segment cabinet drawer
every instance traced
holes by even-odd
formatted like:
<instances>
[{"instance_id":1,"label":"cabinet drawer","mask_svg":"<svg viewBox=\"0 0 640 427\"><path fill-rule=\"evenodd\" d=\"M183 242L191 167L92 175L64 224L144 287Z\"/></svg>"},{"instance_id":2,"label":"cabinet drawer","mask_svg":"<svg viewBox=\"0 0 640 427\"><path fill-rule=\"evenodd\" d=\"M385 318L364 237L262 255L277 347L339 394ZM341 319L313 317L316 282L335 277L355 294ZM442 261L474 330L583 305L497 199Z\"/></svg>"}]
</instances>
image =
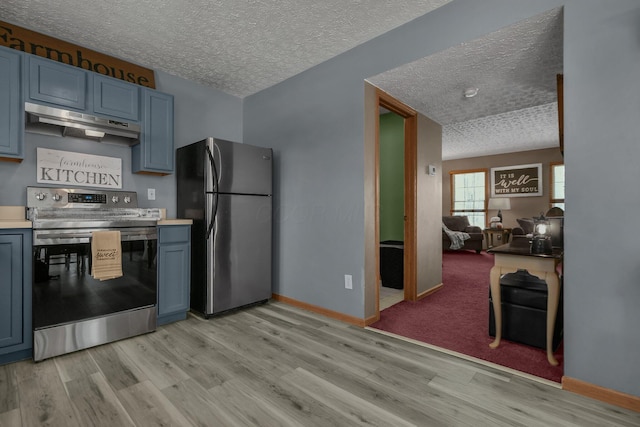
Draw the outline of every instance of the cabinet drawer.
<instances>
[{"instance_id":1,"label":"cabinet drawer","mask_svg":"<svg viewBox=\"0 0 640 427\"><path fill-rule=\"evenodd\" d=\"M82 110L86 110L87 80L87 72L79 68L36 57L29 57L29 99Z\"/></svg>"},{"instance_id":2,"label":"cabinet drawer","mask_svg":"<svg viewBox=\"0 0 640 427\"><path fill-rule=\"evenodd\" d=\"M172 225L168 226L159 226L159 244L172 243L181 243L190 241L190 226L182 225Z\"/></svg>"}]
</instances>

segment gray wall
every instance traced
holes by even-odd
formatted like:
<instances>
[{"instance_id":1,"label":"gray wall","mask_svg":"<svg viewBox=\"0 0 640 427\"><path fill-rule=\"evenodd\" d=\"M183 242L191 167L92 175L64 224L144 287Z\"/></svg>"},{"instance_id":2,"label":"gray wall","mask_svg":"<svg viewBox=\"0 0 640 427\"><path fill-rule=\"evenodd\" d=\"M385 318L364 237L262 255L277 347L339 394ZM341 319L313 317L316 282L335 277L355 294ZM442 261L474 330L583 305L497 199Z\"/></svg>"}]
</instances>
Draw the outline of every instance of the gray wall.
<instances>
[{"instance_id":1,"label":"gray wall","mask_svg":"<svg viewBox=\"0 0 640 427\"><path fill-rule=\"evenodd\" d=\"M330 73L324 74L319 67L294 78L282 85L245 99L244 143L273 147L274 154L274 293L356 317L363 318L363 287L363 153L362 136L363 120L363 79L357 75L332 81L326 79L340 71L329 63ZM353 290L345 290L344 274L353 275Z\"/></svg>"},{"instance_id":2,"label":"gray wall","mask_svg":"<svg viewBox=\"0 0 640 427\"><path fill-rule=\"evenodd\" d=\"M122 158L123 189L137 191L139 195L139 206L144 207L157 207L166 208L168 218L175 217L176 211L176 186L174 174L163 177L131 174L131 152L130 148L97 143L81 139L63 138L26 133L25 138L25 159L20 163L0 162L0 205L14 205L23 206L27 203L25 187L29 185L38 185L36 181L36 147L42 147L65 151L78 152L104 156ZM242 141L242 101L238 98L156 70L156 90L174 95L175 126L174 131L176 148L209 136L233 140ZM156 188L156 201L148 201L146 197L147 188Z\"/></svg>"},{"instance_id":3,"label":"gray wall","mask_svg":"<svg viewBox=\"0 0 640 427\"><path fill-rule=\"evenodd\" d=\"M442 211L442 176L440 172L442 168L442 126L419 113L418 118L417 151L417 178L416 182L417 198L416 208L417 212L417 248L416 252L417 278L417 296L421 295L437 286L442 284L442 220L440 212ZM428 175L428 166L436 167L436 175Z\"/></svg>"},{"instance_id":4,"label":"gray wall","mask_svg":"<svg viewBox=\"0 0 640 427\"><path fill-rule=\"evenodd\" d=\"M640 334L636 331L640 321L640 262L637 256L637 236L632 232L613 235L611 227L603 227L603 219L615 215L615 223L635 224L640 201L638 192L640 144L636 143L640 130L640 85L636 82L640 71L640 3L636 0L601 1L589 0L518 2L503 0L455 0L444 7L245 100L244 105L244 142L274 147L276 163L274 292L356 317L363 317L364 285L364 260L363 79L559 6L565 5L565 156L567 188L565 287L565 375L635 395L640 395ZM354 290L344 290L343 274L354 274Z\"/></svg>"},{"instance_id":5,"label":"gray wall","mask_svg":"<svg viewBox=\"0 0 640 427\"><path fill-rule=\"evenodd\" d=\"M614 218L618 224L634 224L638 221L640 169L638 165L640 125L640 86L636 80L640 72L640 2L635 0L613 2L595 1L573 1L565 10L565 121L566 235L565 344L566 375L610 388L640 396L640 331L640 259L638 255L638 234L633 231L612 234L602 222Z\"/></svg>"}]
</instances>

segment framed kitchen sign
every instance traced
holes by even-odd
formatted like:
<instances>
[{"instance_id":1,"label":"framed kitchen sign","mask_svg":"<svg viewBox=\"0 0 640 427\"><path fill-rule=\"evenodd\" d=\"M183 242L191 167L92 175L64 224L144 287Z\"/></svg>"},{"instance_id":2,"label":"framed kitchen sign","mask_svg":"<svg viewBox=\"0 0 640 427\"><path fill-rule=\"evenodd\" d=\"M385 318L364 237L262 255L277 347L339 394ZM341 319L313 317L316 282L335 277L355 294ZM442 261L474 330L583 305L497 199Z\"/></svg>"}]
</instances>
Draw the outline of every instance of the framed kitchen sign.
<instances>
[{"instance_id":1,"label":"framed kitchen sign","mask_svg":"<svg viewBox=\"0 0 640 427\"><path fill-rule=\"evenodd\" d=\"M37 152L37 182L44 184L61 184L68 186L111 188L118 189L122 188L122 159L116 158L48 149L38 147Z\"/></svg>"},{"instance_id":2,"label":"framed kitchen sign","mask_svg":"<svg viewBox=\"0 0 640 427\"><path fill-rule=\"evenodd\" d=\"M518 197L543 196L542 181L542 163L537 164L532 164L503 167L491 168L491 197Z\"/></svg>"}]
</instances>

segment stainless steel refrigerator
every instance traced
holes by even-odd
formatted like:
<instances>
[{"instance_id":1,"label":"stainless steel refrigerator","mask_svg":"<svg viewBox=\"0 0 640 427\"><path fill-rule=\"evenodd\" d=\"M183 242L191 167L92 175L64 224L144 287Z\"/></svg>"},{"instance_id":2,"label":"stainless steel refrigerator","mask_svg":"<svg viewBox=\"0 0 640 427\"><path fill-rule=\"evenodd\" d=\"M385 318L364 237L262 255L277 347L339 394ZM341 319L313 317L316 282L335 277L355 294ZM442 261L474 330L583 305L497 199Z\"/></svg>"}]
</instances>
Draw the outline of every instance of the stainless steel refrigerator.
<instances>
[{"instance_id":1,"label":"stainless steel refrigerator","mask_svg":"<svg viewBox=\"0 0 640 427\"><path fill-rule=\"evenodd\" d=\"M210 138L177 149L176 162L177 190L177 217L192 219L191 308L207 317L229 310L269 299L271 295L272 247L272 149Z\"/></svg>"}]
</instances>

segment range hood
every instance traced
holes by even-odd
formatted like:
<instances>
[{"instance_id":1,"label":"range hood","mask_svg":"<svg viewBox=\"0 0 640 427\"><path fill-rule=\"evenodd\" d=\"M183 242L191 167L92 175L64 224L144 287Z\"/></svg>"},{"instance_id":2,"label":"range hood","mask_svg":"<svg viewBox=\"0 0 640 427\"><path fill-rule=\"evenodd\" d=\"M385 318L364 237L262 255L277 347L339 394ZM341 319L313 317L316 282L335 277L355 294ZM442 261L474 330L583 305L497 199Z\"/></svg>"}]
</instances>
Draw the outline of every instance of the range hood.
<instances>
[{"instance_id":1,"label":"range hood","mask_svg":"<svg viewBox=\"0 0 640 427\"><path fill-rule=\"evenodd\" d=\"M131 146L139 143L140 126L136 124L102 118L88 114L26 102L25 107L26 118L25 123L25 130L29 132L62 137L76 137L104 143Z\"/></svg>"}]
</instances>

